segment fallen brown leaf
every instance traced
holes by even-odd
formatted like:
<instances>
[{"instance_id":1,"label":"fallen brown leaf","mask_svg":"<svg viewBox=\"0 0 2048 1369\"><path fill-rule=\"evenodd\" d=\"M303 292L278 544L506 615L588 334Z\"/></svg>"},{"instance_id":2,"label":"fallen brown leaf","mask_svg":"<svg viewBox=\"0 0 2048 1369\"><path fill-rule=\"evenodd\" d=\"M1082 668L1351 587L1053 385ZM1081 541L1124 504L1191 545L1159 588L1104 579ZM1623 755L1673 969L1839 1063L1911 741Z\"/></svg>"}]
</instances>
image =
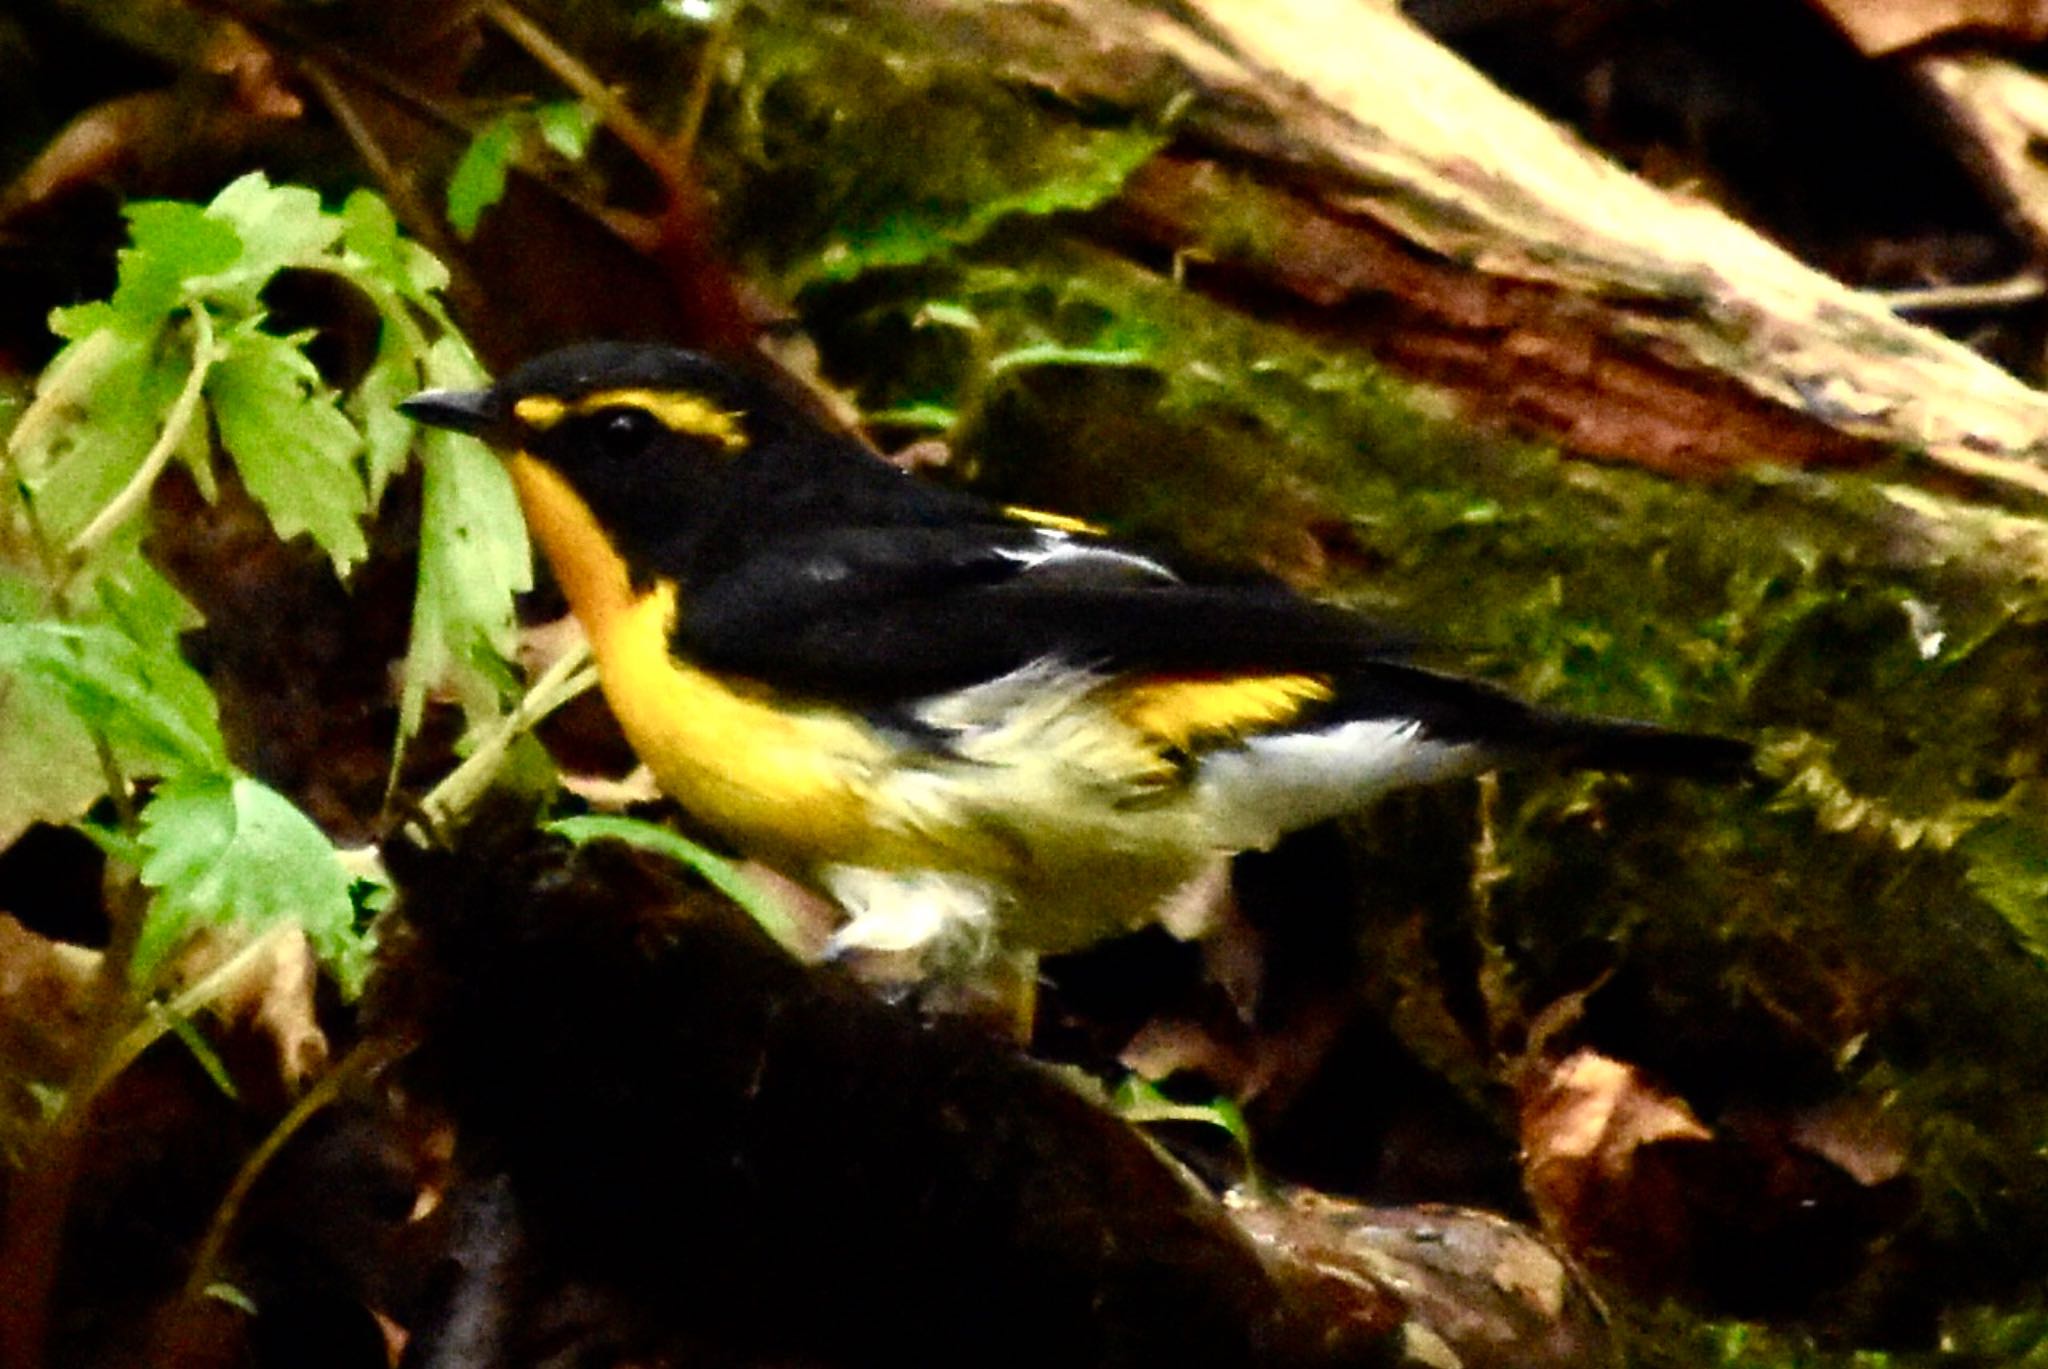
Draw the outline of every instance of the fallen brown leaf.
<instances>
[{"instance_id":1,"label":"fallen brown leaf","mask_svg":"<svg viewBox=\"0 0 2048 1369\"><path fill-rule=\"evenodd\" d=\"M1582 1049L1555 1065L1526 1091L1520 1117L1524 1185L1546 1229L1570 1249L1594 1255L1609 1248L1611 1231L1622 1213L1638 1229L1672 1234L1681 1223L1682 1205L1666 1187L1669 1176L1647 1160L1662 1148L1700 1145L1714 1138L1683 1100L1651 1084L1634 1065Z\"/></svg>"},{"instance_id":2,"label":"fallen brown leaf","mask_svg":"<svg viewBox=\"0 0 2048 1369\"><path fill-rule=\"evenodd\" d=\"M1889 1182L1904 1174L1909 1156L1909 1135L1902 1124L1882 1108L1880 1101L1855 1095L1830 1100L1794 1115L1788 1137L1794 1145L1833 1164L1866 1189Z\"/></svg>"},{"instance_id":3,"label":"fallen brown leaf","mask_svg":"<svg viewBox=\"0 0 2048 1369\"><path fill-rule=\"evenodd\" d=\"M0 1080L7 1081L0 1093L0 1144L42 1120L34 1086L60 1086L71 1079L82 1065L91 1015L91 1001L101 959L100 952L40 937L6 914L0 914Z\"/></svg>"},{"instance_id":4,"label":"fallen brown leaf","mask_svg":"<svg viewBox=\"0 0 2048 1369\"><path fill-rule=\"evenodd\" d=\"M279 1079L290 1093L323 1070L329 1059L329 1041L318 1022L315 996L318 976L317 962L303 931L284 926L253 943L233 940L223 935L204 936L176 961L178 978L190 984L247 954L206 1008L226 1024L247 1027L273 1047Z\"/></svg>"}]
</instances>

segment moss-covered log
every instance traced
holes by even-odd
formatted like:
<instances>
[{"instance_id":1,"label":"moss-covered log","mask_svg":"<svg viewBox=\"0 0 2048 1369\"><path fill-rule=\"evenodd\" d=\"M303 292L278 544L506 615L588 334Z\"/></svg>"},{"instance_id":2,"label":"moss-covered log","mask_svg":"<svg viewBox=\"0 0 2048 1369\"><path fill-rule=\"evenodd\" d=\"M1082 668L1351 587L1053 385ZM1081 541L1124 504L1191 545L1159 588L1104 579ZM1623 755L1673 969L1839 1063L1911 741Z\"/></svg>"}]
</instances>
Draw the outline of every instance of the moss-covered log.
<instances>
[{"instance_id":1,"label":"moss-covered log","mask_svg":"<svg viewBox=\"0 0 2048 1369\"><path fill-rule=\"evenodd\" d=\"M1502 1057L1541 1009L1598 983L1570 1037L1647 1067L1686 1095L1717 1135L1758 1099L1790 1112L1851 1100L1873 1124L1902 1131L1910 1202L1812 1294L1865 1314L1942 1252L1996 1245L2000 1259L1944 1286L1939 1305L2048 1268L2047 1094L2035 1085L2048 1061L2048 801L2041 679L2048 398L1800 264L1717 212L1640 185L1514 104L1375 5L826 4L779 0L745 12L713 115L708 166L733 254L784 290L884 437L943 434L964 477L1306 582L1465 648L1464 658L1554 702L1744 732L1766 743L1768 784L1731 792L1512 779L1490 815L1463 792L1391 804L1353 832L1368 989L1420 1053L1511 1122ZM1680 1269L1674 1283L1741 1310L1753 1294ZM1746 1239L1796 1253L1762 1196ZM1550 437L1565 451L1484 435L1505 415Z\"/></svg>"}]
</instances>

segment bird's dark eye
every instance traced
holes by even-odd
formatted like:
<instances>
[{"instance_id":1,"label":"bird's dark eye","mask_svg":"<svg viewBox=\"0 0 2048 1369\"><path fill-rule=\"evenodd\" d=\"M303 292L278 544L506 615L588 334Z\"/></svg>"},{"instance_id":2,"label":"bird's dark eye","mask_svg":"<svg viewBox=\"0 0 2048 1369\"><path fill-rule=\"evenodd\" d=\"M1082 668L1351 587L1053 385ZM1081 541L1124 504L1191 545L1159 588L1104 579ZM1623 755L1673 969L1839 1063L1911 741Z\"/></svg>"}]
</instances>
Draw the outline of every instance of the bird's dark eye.
<instances>
[{"instance_id":1,"label":"bird's dark eye","mask_svg":"<svg viewBox=\"0 0 2048 1369\"><path fill-rule=\"evenodd\" d=\"M637 455L664 427L654 415L642 409L630 407L620 407L605 410L598 414L593 426L595 440L609 453L615 455Z\"/></svg>"}]
</instances>

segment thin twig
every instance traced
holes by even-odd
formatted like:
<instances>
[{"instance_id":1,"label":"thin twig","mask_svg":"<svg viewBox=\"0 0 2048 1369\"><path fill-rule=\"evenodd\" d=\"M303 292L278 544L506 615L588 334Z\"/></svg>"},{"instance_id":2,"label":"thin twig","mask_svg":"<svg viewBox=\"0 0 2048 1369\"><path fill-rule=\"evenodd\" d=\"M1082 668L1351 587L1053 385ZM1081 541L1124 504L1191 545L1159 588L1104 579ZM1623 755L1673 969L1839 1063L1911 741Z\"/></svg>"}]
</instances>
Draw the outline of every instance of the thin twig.
<instances>
[{"instance_id":1,"label":"thin twig","mask_svg":"<svg viewBox=\"0 0 2048 1369\"><path fill-rule=\"evenodd\" d=\"M2027 271L2000 281L1868 291L1897 313L1924 313L2012 307L2033 302L2048 294L2048 280L2038 273Z\"/></svg>"},{"instance_id":2,"label":"thin twig","mask_svg":"<svg viewBox=\"0 0 2048 1369\"><path fill-rule=\"evenodd\" d=\"M718 71L732 38L742 0L725 0L705 37L703 49L695 69L679 126L671 142L670 159L677 168L686 168L691 165Z\"/></svg>"},{"instance_id":3,"label":"thin twig","mask_svg":"<svg viewBox=\"0 0 2048 1369\"><path fill-rule=\"evenodd\" d=\"M445 232L441 216L429 208L417 191L412 179L394 163L342 84L324 59L301 55L297 65L338 124L411 235L426 244L449 270L454 287L474 298L479 289L469 275L457 246ZM403 318L403 311L387 316Z\"/></svg>"},{"instance_id":4,"label":"thin twig","mask_svg":"<svg viewBox=\"0 0 2048 1369\"><path fill-rule=\"evenodd\" d=\"M487 0L481 11L489 20L598 113L602 123L660 182L670 203L686 202L690 191L668 145L599 76L508 0Z\"/></svg>"},{"instance_id":5,"label":"thin twig","mask_svg":"<svg viewBox=\"0 0 2048 1369\"><path fill-rule=\"evenodd\" d=\"M283 923L261 935L163 1004L151 1006L147 1014L111 1045L94 1068L84 1089L86 1101L105 1088L155 1043L221 995L256 962L273 951L279 940L299 930L295 924Z\"/></svg>"},{"instance_id":6,"label":"thin twig","mask_svg":"<svg viewBox=\"0 0 2048 1369\"><path fill-rule=\"evenodd\" d=\"M139 886L110 862L105 877L111 933L91 993L90 1066L83 1084L68 1089L59 1108L36 1140L34 1151L9 1184L4 1210L0 1210L0 1288L0 1369L44 1369L51 1299L62 1254L64 1231L84 1159L91 1113L99 1095L120 1070L105 1067L118 1054L131 1004L126 971L144 919Z\"/></svg>"},{"instance_id":7,"label":"thin twig","mask_svg":"<svg viewBox=\"0 0 2048 1369\"><path fill-rule=\"evenodd\" d=\"M1472 922L1480 956L1479 985L1491 1051L1503 1052L1510 1026L1518 1026L1522 1015L1512 987L1512 964L1501 943L1494 890L1511 872L1501 860L1498 837L1499 777L1495 771L1479 776L1477 816L1479 830L1474 844L1470 891L1473 904Z\"/></svg>"},{"instance_id":8,"label":"thin twig","mask_svg":"<svg viewBox=\"0 0 2048 1369\"><path fill-rule=\"evenodd\" d=\"M323 38L312 36L290 23L279 20L276 10L241 4L239 0L187 0L192 8L226 17L260 40L299 60L309 60L304 55L317 50L319 62L381 94L407 112L461 139L473 133L467 121L421 87L392 76L387 70L365 60ZM469 20L460 10L453 11L441 27L447 30Z\"/></svg>"},{"instance_id":9,"label":"thin twig","mask_svg":"<svg viewBox=\"0 0 2048 1369\"><path fill-rule=\"evenodd\" d=\"M215 1282L221 1258L238 1217L251 1191L284 1146L318 1113L338 1099L344 1089L358 1077L374 1073L403 1049L388 1040L373 1038L358 1043L343 1059L307 1089L243 1162L213 1214L193 1260L181 1293L182 1310L189 1313Z\"/></svg>"}]
</instances>

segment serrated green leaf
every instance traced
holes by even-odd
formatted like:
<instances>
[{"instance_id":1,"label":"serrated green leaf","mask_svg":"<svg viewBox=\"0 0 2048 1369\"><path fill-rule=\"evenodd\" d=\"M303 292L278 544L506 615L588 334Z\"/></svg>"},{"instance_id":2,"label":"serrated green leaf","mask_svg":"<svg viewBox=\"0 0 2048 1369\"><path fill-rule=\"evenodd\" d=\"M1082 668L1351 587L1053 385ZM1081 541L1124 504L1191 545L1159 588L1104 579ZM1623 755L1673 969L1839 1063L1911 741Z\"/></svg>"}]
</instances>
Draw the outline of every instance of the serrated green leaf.
<instances>
[{"instance_id":1,"label":"serrated green leaf","mask_svg":"<svg viewBox=\"0 0 2048 1369\"><path fill-rule=\"evenodd\" d=\"M47 320L52 334L75 344L121 325L121 317L107 300L97 300L81 304L52 309ZM44 374L56 373L64 356L61 352Z\"/></svg>"},{"instance_id":2,"label":"serrated green leaf","mask_svg":"<svg viewBox=\"0 0 2048 1369\"><path fill-rule=\"evenodd\" d=\"M1983 823L1966 835L1958 848L1967 860L1966 880L1972 889L2001 915L2037 957L2048 951L2048 835L2037 818L2016 813Z\"/></svg>"},{"instance_id":3,"label":"serrated green leaf","mask_svg":"<svg viewBox=\"0 0 2048 1369\"><path fill-rule=\"evenodd\" d=\"M586 154L592 137L599 124L599 116L594 108L579 100L565 100L537 105L532 112L532 117L544 142L559 155L570 161L580 161Z\"/></svg>"},{"instance_id":4,"label":"serrated green leaf","mask_svg":"<svg viewBox=\"0 0 2048 1369\"><path fill-rule=\"evenodd\" d=\"M428 690L446 687L454 692L472 721L495 715L514 683L504 663L513 645L513 596L531 586L531 554L517 500L502 464L477 440L436 428L425 433L422 442L423 485L419 573L401 697L401 744L416 732ZM424 368L426 383L436 386L471 386L482 381L481 370L458 341L445 337L429 351Z\"/></svg>"},{"instance_id":5,"label":"serrated green leaf","mask_svg":"<svg viewBox=\"0 0 2048 1369\"><path fill-rule=\"evenodd\" d=\"M154 330L185 301L188 281L227 270L243 253L243 243L234 226L195 205L174 201L146 201L130 204L124 212L130 228L130 245L119 253L116 287L109 304L122 321L140 331Z\"/></svg>"},{"instance_id":6,"label":"serrated green leaf","mask_svg":"<svg viewBox=\"0 0 2048 1369\"><path fill-rule=\"evenodd\" d=\"M368 507L368 494L354 460L362 439L303 352L292 342L244 325L224 338L224 354L207 378L206 391L223 445L233 457L245 484L264 509L280 538L309 533L342 574L368 552L360 521Z\"/></svg>"},{"instance_id":7,"label":"serrated green leaf","mask_svg":"<svg viewBox=\"0 0 2048 1369\"><path fill-rule=\"evenodd\" d=\"M0 774L8 778L0 787L0 850L9 846L35 822L63 824L77 820L99 798L105 787L89 735L71 710L62 692L51 683L25 673L0 674ZM25 579L0 572L0 624L32 621L42 608L42 591Z\"/></svg>"},{"instance_id":8,"label":"serrated green leaf","mask_svg":"<svg viewBox=\"0 0 2048 1369\"><path fill-rule=\"evenodd\" d=\"M182 661L179 640L182 634L204 624L201 613L142 552L138 536L114 542L94 570L91 618L116 628L146 652Z\"/></svg>"},{"instance_id":9,"label":"serrated green leaf","mask_svg":"<svg viewBox=\"0 0 2048 1369\"><path fill-rule=\"evenodd\" d=\"M785 910L769 894L745 878L730 862L683 836L657 824L633 818L593 815L561 819L547 825L546 830L579 845L595 840L617 840L672 859L699 874L704 880L740 906L773 939L791 954L799 954L804 942Z\"/></svg>"},{"instance_id":10,"label":"serrated green leaf","mask_svg":"<svg viewBox=\"0 0 2048 1369\"><path fill-rule=\"evenodd\" d=\"M252 172L229 184L205 209L207 216L233 226L243 246L236 262L196 284L210 297L235 304L248 314L260 312L260 294L279 270L316 261L340 240L344 226L341 217L324 212L317 192L301 186L273 186L262 172Z\"/></svg>"},{"instance_id":11,"label":"serrated green leaf","mask_svg":"<svg viewBox=\"0 0 2048 1369\"><path fill-rule=\"evenodd\" d=\"M86 722L91 721L111 748L117 772L130 779L162 775L190 761L190 747L164 742L157 726L111 725L82 705L84 688L67 685L50 670L0 671L0 776L0 849L10 844L33 822L68 824L80 820L107 791L108 776ZM152 701L189 712L191 721L176 729L212 733L211 703L192 690L193 678L178 655L178 633L200 622L198 614L139 552L139 537L130 536L115 542L73 610L128 638L141 658L159 662L150 680L169 683L170 698ZM46 591L23 579L0 575L0 622L33 627L45 611Z\"/></svg>"},{"instance_id":12,"label":"serrated green leaf","mask_svg":"<svg viewBox=\"0 0 2048 1369\"><path fill-rule=\"evenodd\" d=\"M390 480L403 470L409 458L417 426L396 409L397 403L420 390L419 370L411 347L399 328L388 320L382 327L377 354L346 402L347 412L359 426L363 437L369 505L375 508Z\"/></svg>"},{"instance_id":13,"label":"serrated green leaf","mask_svg":"<svg viewBox=\"0 0 2048 1369\"><path fill-rule=\"evenodd\" d=\"M340 211L343 250L359 260L364 271L373 279L402 294L408 291L411 283L404 268L403 243L395 216L383 198L365 188L350 193Z\"/></svg>"},{"instance_id":14,"label":"serrated green leaf","mask_svg":"<svg viewBox=\"0 0 2048 1369\"><path fill-rule=\"evenodd\" d=\"M367 969L368 942L356 931L349 876L325 835L285 797L252 778L212 775L174 779L160 787L141 815L141 883L157 891L143 924L131 968L132 978L147 982L170 952L203 927L231 927L257 934L285 921L302 927L315 951L352 995Z\"/></svg>"},{"instance_id":15,"label":"serrated green leaf","mask_svg":"<svg viewBox=\"0 0 2048 1369\"><path fill-rule=\"evenodd\" d=\"M0 623L0 669L33 687L52 689L76 719L158 773L211 772L227 768L225 746L218 728L215 701L204 680L179 656L149 648L110 625L72 626L50 622Z\"/></svg>"},{"instance_id":16,"label":"serrated green leaf","mask_svg":"<svg viewBox=\"0 0 2048 1369\"><path fill-rule=\"evenodd\" d=\"M505 193L510 163L520 136L520 117L516 114L505 114L484 125L465 150L450 177L446 193L448 219L460 237L466 240L474 234L484 211L499 201Z\"/></svg>"},{"instance_id":17,"label":"serrated green leaf","mask_svg":"<svg viewBox=\"0 0 2048 1369\"><path fill-rule=\"evenodd\" d=\"M495 715L514 684L504 663L512 647L513 596L531 585L531 560L516 499L501 464L474 439L438 432L426 434L423 445L423 499L419 574L401 704L401 733L408 739L418 726L427 691L438 688L452 691L473 721Z\"/></svg>"},{"instance_id":18,"label":"serrated green leaf","mask_svg":"<svg viewBox=\"0 0 2048 1369\"><path fill-rule=\"evenodd\" d=\"M400 235L396 219L386 202L373 191L358 189L350 194L340 212L343 250L358 261L367 279L416 304L430 305L433 293L446 288L450 278L446 267L430 252Z\"/></svg>"}]
</instances>

